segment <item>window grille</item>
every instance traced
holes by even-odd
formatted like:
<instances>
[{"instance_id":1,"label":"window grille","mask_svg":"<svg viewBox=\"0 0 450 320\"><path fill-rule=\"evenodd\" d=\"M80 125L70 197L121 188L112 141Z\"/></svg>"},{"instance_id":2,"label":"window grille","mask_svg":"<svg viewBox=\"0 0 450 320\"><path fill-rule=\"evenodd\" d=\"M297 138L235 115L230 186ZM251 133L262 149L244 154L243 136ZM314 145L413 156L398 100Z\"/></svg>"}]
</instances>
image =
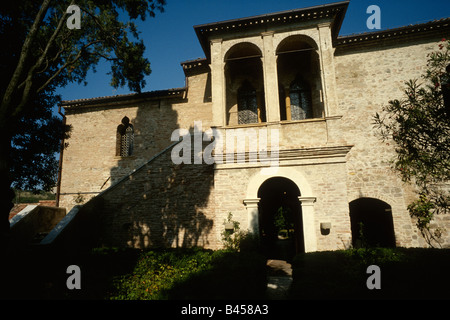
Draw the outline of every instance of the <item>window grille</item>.
<instances>
[{"instance_id":1,"label":"window grille","mask_svg":"<svg viewBox=\"0 0 450 320\"><path fill-rule=\"evenodd\" d=\"M258 123L258 113L257 96L256 91L246 80L240 89L239 88L238 95L238 124Z\"/></svg>"},{"instance_id":2,"label":"window grille","mask_svg":"<svg viewBox=\"0 0 450 320\"><path fill-rule=\"evenodd\" d=\"M129 119L126 117L124 117L121 124L117 127L117 142L116 155L124 157L131 156L133 152L134 136L134 132L133 125L129 123Z\"/></svg>"},{"instance_id":3,"label":"window grille","mask_svg":"<svg viewBox=\"0 0 450 320\"><path fill-rule=\"evenodd\" d=\"M304 81L297 79L290 85L290 98L291 120L301 120L305 119L312 118L312 114L311 97L309 87Z\"/></svg>"}]
</instances>

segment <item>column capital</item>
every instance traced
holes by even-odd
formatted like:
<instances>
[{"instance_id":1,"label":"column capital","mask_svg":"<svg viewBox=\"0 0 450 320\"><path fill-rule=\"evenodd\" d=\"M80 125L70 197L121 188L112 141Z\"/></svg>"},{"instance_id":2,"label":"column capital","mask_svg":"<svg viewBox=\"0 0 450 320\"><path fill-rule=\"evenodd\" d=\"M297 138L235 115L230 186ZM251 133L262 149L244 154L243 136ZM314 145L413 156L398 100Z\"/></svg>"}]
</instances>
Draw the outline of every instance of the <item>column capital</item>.
<instances>
[{"instance_id":1,"label":"column capital","mask_svg":"<svg viewBox=\"0 0 450 320\"><path fill-rule=\"evenodd\" d=\"M252 198L250 199L244 199L243 202L247 207L257 207L260 200L260 198Z\"/></svg>"},{"instance_id":2,"label":"column capital","mask_svg":"<svg viewBox=\"0 0 450 320\"><path fill-rule=\"evenodd\" d=\"M318 198L314 197L305 197L299 196L298 198L302 205L303 206L308 205L312 206L316 200Z\"/></svg>"},{"instance_id":3,"label":"column capital","mask_svg":"<svg viewBox=\"0 0 450 320\"><path fill-rule=\"evenodd\" d=\"M214 39L210 39L210 43L213 44L218 43L222 43L223 41L223 39L221 38L212 38Z\"/></svg>"},{"instance_id":4,"label":"column capital","mask_svg":"<svg viewBox=\"0 0 450 320\"><path fill-rule=\"evenodd\" d=\"M261 35L262 37L273 36L275 32L273 31L265 31L267 32L262 32Z\"/></svg>"},{"instance_id":5,"label":"column capital","mask_svg":"<svg viewBox=\"0 0 450 320\"><path fill-rule=\"evenodd\" d=\"M319 23L317 26L317 28L327 28L331 27L331 22L321 22L323 23Z\"/></svg>"}]
</instances>

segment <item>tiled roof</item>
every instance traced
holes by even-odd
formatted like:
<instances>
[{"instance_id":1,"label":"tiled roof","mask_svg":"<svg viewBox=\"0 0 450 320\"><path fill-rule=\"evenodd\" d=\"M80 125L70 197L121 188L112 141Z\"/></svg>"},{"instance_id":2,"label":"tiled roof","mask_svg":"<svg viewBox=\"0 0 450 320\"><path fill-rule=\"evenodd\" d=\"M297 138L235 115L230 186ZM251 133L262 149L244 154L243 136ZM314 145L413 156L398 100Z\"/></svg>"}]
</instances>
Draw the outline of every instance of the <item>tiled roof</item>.
<instances>
[{"instance_id":1,"label":"tiled roof","mask_svg":"<svg viewBox=\"0 0 450 320\"><path fill-rule=\"evenodd\" d=\"M61 106L67 109L84 106L90 106L100 104L136 100L148 100L162 98L179 98L183 96L187 88L173 88L171 89L163 90L151 91L140 93L134 93L118 95L98 97L85 99L80 99L65 101L61 101Z\"/></svg>"},{"instance_id":2,"label":"tiled roof","mask_svg":"<svg viewBox=\"0 0 450 320\"><path fill-rule=\"evenodd\" d=\"M344 36L340 36L336 39L335 46L340 46L353 45L371 42L380 40L395 39L408 36L415 36L426 35L430 33L435 33L441 31L450 32L450 18L442 18L444 19L435 20L423 23L405 26L401 27L378 31Z\"/></svg>"}]
</instances>

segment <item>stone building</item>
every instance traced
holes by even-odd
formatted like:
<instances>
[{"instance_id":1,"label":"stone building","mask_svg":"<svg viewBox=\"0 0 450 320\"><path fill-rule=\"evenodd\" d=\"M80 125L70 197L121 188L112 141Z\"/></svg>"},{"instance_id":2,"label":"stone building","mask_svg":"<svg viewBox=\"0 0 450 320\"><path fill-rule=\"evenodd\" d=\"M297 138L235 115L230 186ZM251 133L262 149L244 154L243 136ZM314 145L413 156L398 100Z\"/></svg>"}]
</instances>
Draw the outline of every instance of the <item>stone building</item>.
<instances>
[{"instance_id":1,"label":"stone building","mask_svg":"<svg viewBox=\"0 0 450 320\"><path fill-rule=\"evenodd\" d=\"M434 51L442 38L450 36L449 19L388 30L348 36L338 36L349 3L345 1L336 3L196 26L194 28L205 54L205 58L182 62L186 86L182 88L63 102L67 124L72 125L72 133L63 156L59 196L59 205L69 209L94 197L102 200L102 207L95 211L101 221L98 233L103 244L141 247L154 246L200 246L219 249L228 214L240 224L240 228L257 234L264 245L274 252L283 247L300 252L342 249L360 243L360 230L370 244L410 247L427 246L407 212L407 206L415 197L415 192L392 171L389 163L394 154L392 145L381 142L373 127L373 115L392 99L401 98L405 80L420 77L426 67L427 53ZM443 234L444 246L450 245L449 232ZM439 223L448 229L450 223L442 218Z\"/></svg>"}]
</instances>

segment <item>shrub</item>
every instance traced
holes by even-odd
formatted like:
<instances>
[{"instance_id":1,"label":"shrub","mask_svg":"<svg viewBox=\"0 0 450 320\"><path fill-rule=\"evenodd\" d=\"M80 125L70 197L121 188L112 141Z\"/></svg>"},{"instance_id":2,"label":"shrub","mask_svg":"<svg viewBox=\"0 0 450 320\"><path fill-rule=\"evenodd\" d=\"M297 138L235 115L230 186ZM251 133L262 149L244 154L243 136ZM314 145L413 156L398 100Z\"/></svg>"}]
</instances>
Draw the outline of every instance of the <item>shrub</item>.
<instances>
[{"instance_id":1,"label":"shrub","mask_svg":"<svg viewBox=\"0 0 450 320\"><path fill-rule=\"evenodd\" d=\"M404 256L402 252L394 248L373 247L373 248L367 247L369 248L364 248L350 249L343 251L345 255L354 260L354 262L361 264L364 266L368 266L373 264L378 265L382 265L391 262L397 262L401 261Z\"/></svg>"},{"instance_id":2,"label":"shrub","mask_svg":"<svg viewBox=\"0 0 450 320\"><path fill-rule=\"evenodd\" d=\"M210 267L210 263L213 255L211 251L197 249L187 250L180 250L169 249L163 250L147 251L140 255L132 274L118 277L114 280L114 285L117 293L110 297L112 299L127 300L146 299L163 299L167 298L164 292L173 286L175 282L181 281L190 275L197 272L205 271Z\"/></svg>"},{"instance_id":3,"label":"shrub","mask_svg":"<svg viewBox=\"0 0 450 320\"><path fill-rule=\"evenodd\" d=\"M223 250L216 251L200 249L167 249L148 251L144 252L140 257L132 273L127 275L115 278L114 282L115 292L108 298L116 300L150 300L183 299L214 299L227 298L231 299L261 297L264 292L266 284L265 271L265 259L257 254L235 252Z\"/></svg>"}]
</instances>

